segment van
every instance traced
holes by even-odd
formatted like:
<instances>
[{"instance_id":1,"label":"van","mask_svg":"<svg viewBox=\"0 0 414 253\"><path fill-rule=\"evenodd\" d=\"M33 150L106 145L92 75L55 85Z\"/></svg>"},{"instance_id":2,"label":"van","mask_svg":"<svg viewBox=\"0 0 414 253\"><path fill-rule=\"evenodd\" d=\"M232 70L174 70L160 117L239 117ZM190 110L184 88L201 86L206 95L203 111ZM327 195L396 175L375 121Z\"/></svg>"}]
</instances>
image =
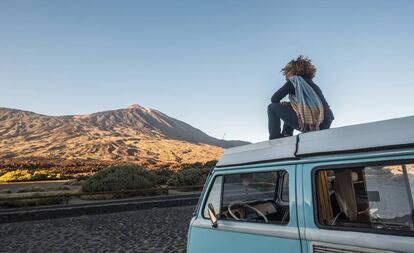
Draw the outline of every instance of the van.
<instances>
[{"instance_id":1,"label":"van","mask_svg":"<svg viewBox=\"0 0 414 253\"><path fill-rule=\"evenodd\" d=\"M188 235L187 253L219 252L256 253L340 252L344 253L399 252L414 252L414 116L390 120L319 131L227 149L213 171L209 176L190 224Z\"/></svg>"}]
</instances>

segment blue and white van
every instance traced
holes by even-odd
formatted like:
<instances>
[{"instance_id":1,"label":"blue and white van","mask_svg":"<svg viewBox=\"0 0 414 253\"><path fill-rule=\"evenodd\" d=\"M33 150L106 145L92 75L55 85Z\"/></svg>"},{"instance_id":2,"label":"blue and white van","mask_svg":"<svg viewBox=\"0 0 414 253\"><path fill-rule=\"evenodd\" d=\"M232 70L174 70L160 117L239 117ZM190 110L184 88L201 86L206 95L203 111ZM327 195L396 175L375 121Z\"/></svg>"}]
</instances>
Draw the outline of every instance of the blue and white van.
<instances>
[{"instance_id":1,"label":"blue and white van","mask_svg":"<svg viewBox=\"0 0 414 253\"><path fill-rule=\"evenodd\" d=\"M208 179L191 222L188 234L187 253L209 252L214 253L224 252L239 253L340 252L344 253L399 252L414 252L414 117L403 118L320 131L228 149L222 157Z\"/></svg>"}]
</instances>

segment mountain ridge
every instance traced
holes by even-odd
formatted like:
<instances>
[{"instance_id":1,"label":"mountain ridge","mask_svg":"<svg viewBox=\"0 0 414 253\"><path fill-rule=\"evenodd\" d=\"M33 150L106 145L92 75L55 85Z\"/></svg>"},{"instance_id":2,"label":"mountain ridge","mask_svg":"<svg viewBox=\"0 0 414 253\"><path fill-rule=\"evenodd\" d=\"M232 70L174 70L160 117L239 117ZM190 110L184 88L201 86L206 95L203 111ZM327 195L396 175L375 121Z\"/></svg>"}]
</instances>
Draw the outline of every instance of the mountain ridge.
<instances>
[{"instance_id":1,"label":"mountain ridge","mask_svg":"<svg viewBox=\"0 0 414 253\"><path fill-rule=\"evenodd\" d=\"M222 152L222 148L244 145L249 143L236 140L232 141L222 140L212 137L185 122L169 116L157 110L134 104L126 108L110 110L83 115L50 116L33 112L10 108L0 107L0 159L18 159L34 157L71 160L82 159L94 159L109 162L131 162L145 165L158 166L199 162L206 162L218 159Z\"/></svg>"}]
</instances>

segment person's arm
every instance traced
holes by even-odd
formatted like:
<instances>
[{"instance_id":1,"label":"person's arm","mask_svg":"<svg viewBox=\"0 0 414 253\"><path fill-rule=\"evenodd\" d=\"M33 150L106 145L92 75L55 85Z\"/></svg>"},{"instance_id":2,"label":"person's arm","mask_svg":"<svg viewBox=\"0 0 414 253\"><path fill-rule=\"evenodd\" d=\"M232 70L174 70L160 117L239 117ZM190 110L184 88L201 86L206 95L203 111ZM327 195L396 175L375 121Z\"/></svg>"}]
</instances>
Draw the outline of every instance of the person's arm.
<instances>
[{"instance_id":1,"label":"person's arm","mask_svg":"<svg viewBox=\"0 0 414 253\"><path fill-rule=\"evenodd\" d=\"M271 102L274 103L279 103L283 98L289 94L293 94L295 91L293 86L290 81L287 81L279 90L274 93L271 99Z\"/></svg>"}]
</instances>

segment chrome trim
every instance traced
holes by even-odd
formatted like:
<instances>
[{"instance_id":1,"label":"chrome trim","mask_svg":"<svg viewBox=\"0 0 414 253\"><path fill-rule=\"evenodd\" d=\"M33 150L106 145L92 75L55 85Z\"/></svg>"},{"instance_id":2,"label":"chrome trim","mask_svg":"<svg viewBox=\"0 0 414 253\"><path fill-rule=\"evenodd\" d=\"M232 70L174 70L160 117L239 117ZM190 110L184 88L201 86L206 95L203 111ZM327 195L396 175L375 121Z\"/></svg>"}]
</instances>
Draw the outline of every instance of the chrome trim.
<instances>
[{"instance_id":1,"label":"chrome trim","mask_svg":"<svg viewBox=\"0 0 414 253\"><path fill-rule=\"evenodd\" d=\"M388 250L402 252L414 252L414 237L408 237L388 235L355 232L341 231L331 230L315 229L307 228L305 231L306 240L315 242L320 243L320 242L337 244L341 245L349 245L358 247L362 247L365 249Z\"/></svg>"},{"instance_id":2,"label":"chrome trim","mask_svg":"<svg viewBox=\"0 0 414 253\"><path fill-rule=\"evenodd\" d=\"M217 228L212 228L211 220L203 219L196 219L192 224L193 227L208 229L225 231L250 234L270 236L274 237L299 240L298 227L290 227L282 225L267 224L263 224L244 222L230 221L218 220Z\"/></svg>"}]
</instances>

